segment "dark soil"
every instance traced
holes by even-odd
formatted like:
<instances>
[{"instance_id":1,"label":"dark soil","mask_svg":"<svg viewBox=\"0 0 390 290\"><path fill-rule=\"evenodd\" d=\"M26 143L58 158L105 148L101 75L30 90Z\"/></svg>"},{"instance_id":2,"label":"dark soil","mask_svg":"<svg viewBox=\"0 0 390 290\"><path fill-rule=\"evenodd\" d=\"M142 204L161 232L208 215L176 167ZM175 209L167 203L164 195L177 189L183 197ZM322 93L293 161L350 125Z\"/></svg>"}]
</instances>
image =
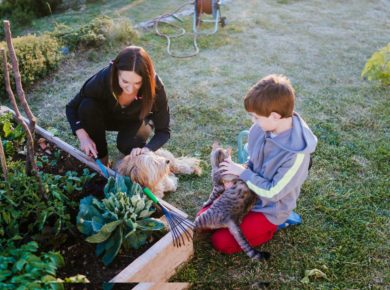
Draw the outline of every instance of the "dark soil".
<instances>
[{"instance_id":1,"label":"dark soil","mask_svg":"<svg viewBox=\"0 0 390 290\"><path fill-rule=\"evenodd\" d=\"M65 260L65 266L57 271L57 277L63 278L73 276L79 274L84 274L90 281L92 283L96 285L100 285L111 280L113 278L139 256L143 253L153 244L159 239L157 237L153 238L143 247L137 250L133 250L129 253L121 252L110 265L104 266L100 258L95 255L95 245L85 242L82 234L78 234L70 238L68 242L62 247L61 252Z\"/></svg>"},{"instance_id":2,"label":"dark soil","mask_svg":"<svg viewBox=\"0 0 390 290\"><path fill-rule=\"evenodd\" d=\"M44 163L43 171L47 173L63 175L68 171L77 171L80 175L87 166L76 159L72 156L66 152L59 149L56 145L49 142L43 138L36 137L35 156L36 154L37 160L42 160L47 157L50 161L48 164ZM90 171L92 170L88 168Z\"/></svg>"}]
</instances>

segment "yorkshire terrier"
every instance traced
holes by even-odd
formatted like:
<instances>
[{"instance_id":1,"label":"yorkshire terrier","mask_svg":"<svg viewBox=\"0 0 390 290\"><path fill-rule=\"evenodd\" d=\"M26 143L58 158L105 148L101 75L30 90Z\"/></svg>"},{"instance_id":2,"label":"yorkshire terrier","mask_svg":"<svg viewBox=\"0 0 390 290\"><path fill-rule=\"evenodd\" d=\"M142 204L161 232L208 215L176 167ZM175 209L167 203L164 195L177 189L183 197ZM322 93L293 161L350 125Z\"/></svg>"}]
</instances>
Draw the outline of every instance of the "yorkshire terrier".
<instances>
[{"instance_id":1,"label":"yorkshire terrier","mask_svg":"<svg viewBox=\"0 0 390 290\"><path fill-rule=\"evenodd\" d=\"M177 190L178 179L174 174L190 174L201 175L200 159L190 157L174 157L172 153L164 149L160 149L155 152L150 151L134 157L126 156L121 160L118 166L118 172L123 175L129 176L133 182L139 183L142 186L148 187L157 197L161 198L164 196L164 192L173 192Z\"/></svg>"}]
</instances>

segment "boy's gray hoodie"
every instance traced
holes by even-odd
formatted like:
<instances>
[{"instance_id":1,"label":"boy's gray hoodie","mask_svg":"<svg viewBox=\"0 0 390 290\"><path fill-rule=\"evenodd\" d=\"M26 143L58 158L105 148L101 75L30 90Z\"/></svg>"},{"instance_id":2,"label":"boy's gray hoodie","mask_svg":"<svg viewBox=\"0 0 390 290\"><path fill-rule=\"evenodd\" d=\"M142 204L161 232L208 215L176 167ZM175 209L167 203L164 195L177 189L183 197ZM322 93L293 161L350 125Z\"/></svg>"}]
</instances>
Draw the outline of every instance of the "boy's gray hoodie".
<instances>
[{"instance_id":1,"label":"boy's gray hoodie","mask_svg":"<svg viewBox=\"0 0 390 290\"><path fill-rule=\"evenodd\" d=\"M239 177L246 182L250 189L258 195L258 200L252 211L261 212L265 215L270 222L276 225L284 223L292 211L296 206L296 201L299 195L301 187L308 175L308 170L310 159L310 154L314 152L317 143L317 139L305 122L296 112L293 116L292 128L273 137L272 138L270 132L264 132L256 123L251 127L248 142L248 150L249 156L248 169L244 170Z\"/></svg>"}]
</instances>

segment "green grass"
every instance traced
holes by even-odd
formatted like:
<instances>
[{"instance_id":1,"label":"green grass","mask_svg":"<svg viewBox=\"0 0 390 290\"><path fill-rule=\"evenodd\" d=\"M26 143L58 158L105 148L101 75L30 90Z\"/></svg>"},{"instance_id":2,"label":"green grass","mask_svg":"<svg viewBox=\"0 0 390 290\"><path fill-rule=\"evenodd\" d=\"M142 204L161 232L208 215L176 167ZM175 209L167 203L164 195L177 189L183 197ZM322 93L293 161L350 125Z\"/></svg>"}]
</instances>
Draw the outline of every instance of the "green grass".
<instances>
[{"instance_id":1,"label":"green grass","mask_svg":"<svg viewBox=\"0 0 390 290\"><path fill-rule=\"evenodd\" d=\"M209 174L208 155L213 141L218 140L225 145L236 146L236 137L239 131L250 127L250 121L243 108L242 97L259 78L271 73L282 73L290 77L297 93L297 110L307 122L319 139L310 176L303 187L296 211L302 215L303 225L278 232L273 240L260 248L272 252L271 261L261 263L252 262L243 254L227 256L215 252L210 246L207 235L195 240L195 257L170 280L192 282L194 289L258 289L261 281L271 281L271 288L316 288L323 289L366 288L383 289L390 285L389 252L389 218L390 104L389 89L361 80L360 73L371 54L388 43L390 2L378 0L356 0L352 3L341 1L297 1L251 1L237 0L227 2L222 11L229 24L212 36L203 36L199 38L200 54L194 58L178 59L167 56L165 40L146 31L137 44L148 49L155 61L157 71L165 83L172 114L172 138L165 147L179 155L199 156L203 161L204 173L202 177L181 177L178 191L167 196L167 200L194 217L211 190ZM33 110L43 127L56 127L61 133L61 137L72 144L78 145L70 132L65 117L64 107L87 78L114 57L121 47L82 53L69 60L52 76L36 85L28 94ZM139 22L171 10L182 1L144 1L123 13ZM102 6L94 6L92 12L75 13L53 16L71 23L78 23L103 11L111 16L128 1L111 1ZM301 283L305 270L319 268L329 279L313 280L307 285ZM178 51L191 50L192 40L190 36L173 42ZM115 156L114 135L110 134L112 151ZM183 25L191 29L191 20L187 19ZM36 26L40 29L51 29L43 23Z\"/></svg>"}]
</instances>

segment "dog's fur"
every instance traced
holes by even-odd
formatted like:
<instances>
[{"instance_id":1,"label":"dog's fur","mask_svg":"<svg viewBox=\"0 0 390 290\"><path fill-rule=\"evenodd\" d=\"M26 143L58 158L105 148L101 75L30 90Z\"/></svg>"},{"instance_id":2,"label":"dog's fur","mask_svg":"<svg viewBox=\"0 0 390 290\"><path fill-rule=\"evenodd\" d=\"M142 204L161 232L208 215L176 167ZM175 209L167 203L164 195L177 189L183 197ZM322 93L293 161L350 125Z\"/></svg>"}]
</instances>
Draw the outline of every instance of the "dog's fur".
<instances>
[{"instance_id":1,"label":"dog's fur","mask_svg":"<svg viewBox=\"0 0 390 290\"><path fill-rule=\"evenodd\" d=\"M174 174L192 174L201 175L200 160L192 157L183 157L175 158L171 152L163 149L160 149L155 152L150 151L134 157L126 156L121 160L118 166L118 172L123 175L129 176L131 180L138 183L143 186L148 187L157 197L161 198L164 196L164 192L174 192L177 188L178 179Z\"/></svg>"}]
</instances>

